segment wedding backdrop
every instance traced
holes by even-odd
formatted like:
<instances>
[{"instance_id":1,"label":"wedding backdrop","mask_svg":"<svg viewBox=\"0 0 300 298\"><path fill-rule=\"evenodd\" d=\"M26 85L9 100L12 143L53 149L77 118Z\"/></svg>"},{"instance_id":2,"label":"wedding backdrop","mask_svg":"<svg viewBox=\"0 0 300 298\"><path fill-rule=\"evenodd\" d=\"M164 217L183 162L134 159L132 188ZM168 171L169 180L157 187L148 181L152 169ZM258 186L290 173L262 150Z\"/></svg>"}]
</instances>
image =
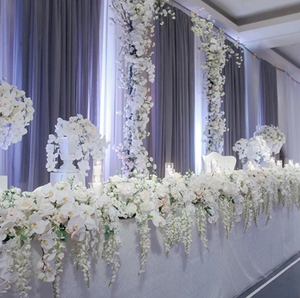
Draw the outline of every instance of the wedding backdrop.
<instances>
[{"instance_id":1,"label":"wedding backdrop","mask_svg":"<svg viewBox=\"0 0 300 298\"><path fill-rule=\"evenodd\" d=\"M1 0L0 5L0 73L3 78L0 83L1 174L7 176L9 188L1 186L0 215L0 291L4 297L80 297L84 296L115 297L200 297L235 297L299 251L300 241L298 234L300 199L300 146L298 141L300 84L286 72L254 54L216 25L213 18L200 11L191 12L179 4L163 0L87 0Z\"/></svg>"}]
</instances>

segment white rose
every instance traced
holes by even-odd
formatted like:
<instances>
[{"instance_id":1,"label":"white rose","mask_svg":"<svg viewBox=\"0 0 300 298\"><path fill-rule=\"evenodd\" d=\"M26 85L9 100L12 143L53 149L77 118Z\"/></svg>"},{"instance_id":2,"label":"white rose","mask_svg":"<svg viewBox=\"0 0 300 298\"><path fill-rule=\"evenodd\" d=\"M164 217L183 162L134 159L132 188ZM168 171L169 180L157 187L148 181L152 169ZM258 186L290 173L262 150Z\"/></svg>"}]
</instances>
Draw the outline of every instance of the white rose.
<instances>
[{"instance_id":1,"label":"white rose","mask_svg":"<svg viewBox=\"0 0 300 298\"><path fill-rule=\"evenodd\" d=\"M137 206L133 203L129 203L126 208L126 212L129 214L133 214L136 213L137 209Z\"/></svg>"},{"instance_id":2,"label":"white rose","mask_svg":"<svg viewBox=\"0 0 300 298\"><path fill-rule=\"evenodd\" d=\"M113 176L109 177L109 181L110 179L111 183L116 184L123 182L127 181L126 180L126 178L124 178L118 175Z\"/></svg>"},{"instance_id":3,"label":"white rose","mask_svg":"<svg viewBox=\"0 0 300 298\"><path fill-rule=\"evenodd\" d=\"M25 211L26 210L31 210L35 208L35 205L33 199L26 197L21 197L18 202L17 205L17 207L21 210Z\"/></svg>"},{"instance_id":4,"label":"white rose","mask_svg":"<svg viewBox=\"0 0 300 298\"><path fill-rule=\"evenodd\" d=\"M73 190L74 195L76 200L80 202L84 202L83 203L87 201L88 200L88 196L84 191L80 190Z\"/></svg>"},{"instance_id":5,"label":"white rose","mask_svg":"<svg viewBox=\"0 0 300 298\"><path fill-rule=\"evenodd\" d=\"M144 212L148 212L153 210L154 208L154 203L151 201L147 201L143 202L140 206L141 211Z\"/></svg>"}]
</instances>

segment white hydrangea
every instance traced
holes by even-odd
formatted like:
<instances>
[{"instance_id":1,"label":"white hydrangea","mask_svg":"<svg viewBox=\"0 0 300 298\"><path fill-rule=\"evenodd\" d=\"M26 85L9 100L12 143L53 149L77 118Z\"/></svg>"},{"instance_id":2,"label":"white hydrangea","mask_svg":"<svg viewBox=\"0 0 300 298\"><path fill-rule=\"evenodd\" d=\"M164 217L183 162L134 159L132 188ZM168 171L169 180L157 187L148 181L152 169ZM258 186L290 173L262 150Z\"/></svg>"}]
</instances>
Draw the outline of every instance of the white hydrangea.
<instances>
[{"instance_id":1,"label":"white hydrangea","mask_svg":"<svg viewBox=\"0 0 300 298\"><path fill-rule=\"evenodd\" d=\"M16 143L21 141L23 135L27 133L27 127L33 119L33 115L34 111L32 100L28 97L25 96L25 92L18 90L16 86L13 86L6 82L3 79L0 83L0 147L6 150L12 143Z\"/></svg>"}]
</instances>

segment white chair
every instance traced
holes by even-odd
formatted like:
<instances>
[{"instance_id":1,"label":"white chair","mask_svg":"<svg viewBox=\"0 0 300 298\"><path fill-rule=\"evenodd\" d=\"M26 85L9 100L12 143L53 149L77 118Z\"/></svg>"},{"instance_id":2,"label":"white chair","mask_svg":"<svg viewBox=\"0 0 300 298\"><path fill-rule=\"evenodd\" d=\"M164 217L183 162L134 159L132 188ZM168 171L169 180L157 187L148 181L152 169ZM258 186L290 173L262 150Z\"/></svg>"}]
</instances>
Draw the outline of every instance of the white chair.
<instances>
[{"instance_id":1,"label":"white chair","mask_svg":"<svg viewBox=\"0 0 300 298\"><path fill-rule=\"evenodd\" d=\"M233 156L223 156L216 152L211 152L211 153L205 156L202 156L204 170L207 174L208 173L212 172L212 162L214 159L217 163L218 168L222 171L229 172L233 172L236 164L236 158Z\"/></svg>"}]
</instances>

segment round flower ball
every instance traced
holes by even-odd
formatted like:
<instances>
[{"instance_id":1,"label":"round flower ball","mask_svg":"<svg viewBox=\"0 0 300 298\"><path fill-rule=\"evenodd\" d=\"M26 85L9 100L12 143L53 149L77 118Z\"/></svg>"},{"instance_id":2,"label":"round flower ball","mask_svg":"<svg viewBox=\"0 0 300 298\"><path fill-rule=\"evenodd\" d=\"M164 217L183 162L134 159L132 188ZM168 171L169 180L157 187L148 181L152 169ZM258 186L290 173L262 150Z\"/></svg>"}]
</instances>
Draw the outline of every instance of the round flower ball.
<instances>
[{"instance_id":1,"label":"round flower ball","mask_svg":"<svg viewBox=\"0 0 300 298\"><path fill-rule=\"evenodd\" d=\"M27 133L27 127L33 119L34 109L32 105L32 100L28 97L25 96L25 92L18 90L16 86L13 86L6 82L3 79L0 83L0 147L6 151L11 144L21 141L23 135Z\"/></svg>"}]
</instances>

